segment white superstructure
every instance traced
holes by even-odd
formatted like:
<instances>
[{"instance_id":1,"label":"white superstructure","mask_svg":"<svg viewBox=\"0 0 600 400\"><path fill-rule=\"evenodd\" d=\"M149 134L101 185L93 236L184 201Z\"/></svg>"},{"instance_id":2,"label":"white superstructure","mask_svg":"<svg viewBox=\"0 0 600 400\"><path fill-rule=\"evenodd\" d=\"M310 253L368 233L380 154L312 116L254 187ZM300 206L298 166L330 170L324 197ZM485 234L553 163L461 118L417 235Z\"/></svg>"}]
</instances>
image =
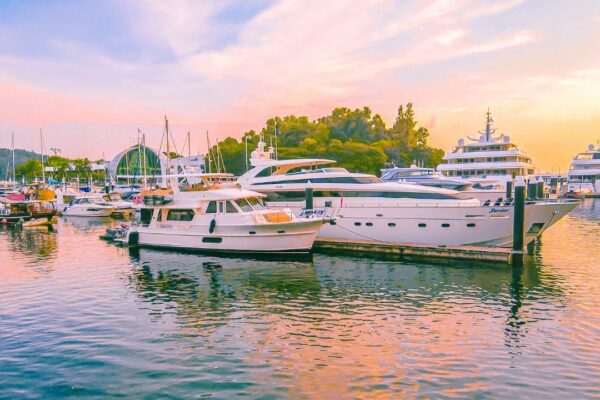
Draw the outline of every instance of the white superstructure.
<instances>
[{"instance_id":1,"label":"white superstructure","mask_svg":"<svg viewBox=\"0 0 600 400\"><path fill-rule=\"evenodd\" d=\"M402 183L385 183L373 175L349 172L342 168L323 167L334 162L330 160L312 159L274 160L272 149L266 150L262 140L251 158L252 169L238 179L242 187L265 194L269 206L291 209L298 216L305 207L305 189L313 189L314 208L324 209L326 214L335 218L334 224L324 225L319 234L319 238L363 241L449 245L475 245L508 246L512 244L513 208L511 201L502 199L482 203L478 200L452 190ZM576 207L577 203L542 201L535 203L531 202L527 205L526 220L527 240L531 240Z\"/></svg>"},{"instance_id":2,"label":"white superstructure","mask_svg":"<svg viewBox=\"0 0 600 400\"><path fill-rule=\"evenodd\" d=\"M466 179L483 187L496 185L501 191L505 188L506 182L511 181L516 176L528 176L534 174L534 168L530 156L519 148L515 143L511 142L510 137L503 134L495 135L496 129L492 127L494 121L488 109L486 117L485 131L481 132L478 139L468 137L467 141L461 138L451 152L446 154L443 159L445 163L438 166L438 170L448 177L457 177Z\"/></svg>"},{"instance_id":3,"label":"white superstructure","mask_svg":"<svg viewBox=\"0 0 600 400\"><path fill-rule=\"evenodd\" d=\"M590 143L587 151L577 154L572 161L568 175L568 192L575 193L582 195L600 194L600 146L596 147Z\"/></svg>"}]
</instances>

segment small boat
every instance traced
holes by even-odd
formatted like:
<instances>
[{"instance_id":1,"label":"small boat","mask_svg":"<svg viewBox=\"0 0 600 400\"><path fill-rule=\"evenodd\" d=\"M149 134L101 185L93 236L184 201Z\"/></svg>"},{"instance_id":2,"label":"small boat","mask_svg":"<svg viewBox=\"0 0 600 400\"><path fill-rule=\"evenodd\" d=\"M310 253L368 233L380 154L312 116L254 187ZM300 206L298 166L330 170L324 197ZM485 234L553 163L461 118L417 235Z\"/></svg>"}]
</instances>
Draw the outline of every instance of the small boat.
<instances>
[{"instance_id":1,"label":"small boat","mask_svg":"<svg viewBox=\"0 0 600 400\"><path fill-rule=\"evenodd\" d=\"M65 216L90 217L107 217L111 215L115 209L115 207L103 201L93 194L74 198L70 204L62 209L62 215Z\"/></svg>"},{"instance_id":2,"label":"small boat","mask_svg":"<svg viewBox=\"0 0 600 400\"><path fill-rule=\"evenodd\" d=\"M47 218L38 218L36 219L32 219L22 224L23 227L35 227L51 225L51 221Z\"/></svg>"},{"instance_id":3,"label":"small boat","mask_svg":"<svg viewBox=\"0 0 600 400\"><path fill-rule=\"evenodd\" d=\"M4 224L12 224L23 223L37 219L44 219L49 222L57 213L53 203L39 200L16 200L2 199L0 202L0 222Z\"/></svg>"}]
</instances>

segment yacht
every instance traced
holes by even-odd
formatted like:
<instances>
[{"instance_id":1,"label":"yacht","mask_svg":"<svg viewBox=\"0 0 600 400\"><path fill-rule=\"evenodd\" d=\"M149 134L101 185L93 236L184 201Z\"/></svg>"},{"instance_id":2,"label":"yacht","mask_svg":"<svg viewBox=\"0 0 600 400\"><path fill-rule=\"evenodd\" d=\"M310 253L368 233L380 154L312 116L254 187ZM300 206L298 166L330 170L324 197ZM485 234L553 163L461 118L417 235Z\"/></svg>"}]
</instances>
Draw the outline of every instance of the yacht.
<instances>
[{"instance_id":1,"label":"yacht","mask_svg":"<svg viewBox=\"0 0 600 400\"><path fill-rule=\"evenodd\" d=\"M323 209L325 214L336 219L332 224L324 225L319 234L319 239L423 244L444 246L457 245L512 246L513 225L513 200L500 198L483 202L464 193L447 189L395 182L384 182L373 175L349 172L344 168L327 167L335 161L322 159L302 159L280 160L274 159L274 149L265 150L265 143L261 140L256 150L252 152L250 161L253 168L240 177L238 181L243 188L266 194L266 203L272 207L290 209L298 216L305 212L305 189L312 189L314 208ZM531 241L575 208L578 202L566 201L529 201L526 207L526 240Z\"/></svg>"},{"instance_id":2,"label":"yacht","mask_svg":"<svg viewBox=\"0 0 600 400\"><path fill-rule=\"evenodd\" d=\"M452 151L443 157L444 162L436 168L444 175L451 178L463 178L478 186L475 188L505 191L506 183L513 180L517 176L527 176L535 174L530 156L513 143L508 135L500 134L496 136L496 130L493 126L494 121L488 108L486 116L485 130L479 132L480 136L476 138L459 139L457 144Z\"/></svg>"},{"instance_id":3,"label":"yacht","mask_svg":"<svg viewBox=\"0 0 600 400\"><path fill-rule=\"evenodd\" d=\"M322 225L331 219L320 216L298 217L286 208L272 209L264 205L261 199L264 195L251 191L242 189L236 185L222 185L221 182L233 175L221 174L197 174L194 185L187 185L182 191L176 183L169 189L144 194L144 203L140 212L140 223L129 228L125 240L128 244L141 246L230 253L234 252L253 253L307 253L311 251L316 236ZM172 181L174 177L167 177Z\"/></svg>"},{"instance_id":4,"label":"yacht","mask_svg":"<svg viewBox=\"0 0 600 400\"><path fill-rule=\"evenodd\" d=\"M14 194L9 194L8 196L0 199L0 222L3 224L9 224L26 223L33 220L39 220L43 219L47 222L51 221L52 219L57 213L53 202L38 200L28 200L23 196L18 196Z\"/></svg>"},{"instance_id":5,"label":"yacht","mask_svg":"<svg viewBox=\"0 0 600 400\"><path fill-rule=\"evenodd\" d=\"M586 152L578 153L572 161L568 175L568 183L567 190L568 194L573 194L579 196L592 195L596 195L600 194L600 146L596 147L590 143Z\"/></svg>"},{"instance_id":6,"label":"yacht","mask_svg":"<svg viewBox=\"0 0 600 400\"><path fill-rule=\"evenodd\" d=\"M474 185L470 182L463 179L446 177L439 172L432 168L419 167L413 164L408 168L397 167L392 163L388 163L385 168L381 170L382 174L381 179L386 182L402 182L449 189L460 191L468 190Z\"/></svg>"},{"instance_id":7,"label":"yacht","mask_svg":"<svg viewBox=\"0 0 600 400\"><path fill-rule=\"evenodd\" d=\"M111 215L115 209L115 207L103 201L93 194L90 194L77 197L72 200L69 205L64 206L62 210L62 215L66 216L89 217L107 217Z\"/></svg>"}]
</instances>

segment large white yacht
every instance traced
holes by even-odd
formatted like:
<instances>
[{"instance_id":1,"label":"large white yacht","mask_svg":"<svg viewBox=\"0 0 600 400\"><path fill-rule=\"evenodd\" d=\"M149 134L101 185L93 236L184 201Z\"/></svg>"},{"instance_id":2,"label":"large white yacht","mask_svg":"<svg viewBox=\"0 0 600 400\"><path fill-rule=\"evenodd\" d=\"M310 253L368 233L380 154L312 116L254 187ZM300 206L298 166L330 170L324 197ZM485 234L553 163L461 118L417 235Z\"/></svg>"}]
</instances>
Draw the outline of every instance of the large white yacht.
<instances>
[{"instance_id":1,"label":"large white yacht","mask_svg":"<svg viewBox=\"0 0 600 400\"><path fill-rule=\"evenodd\" d=\"M446 176L466 179L483 188L496 186L500 190L504 190L507 182L512 180L515 176L528 176L534 174L534 168L530 156L519 148L516 144L512 142L509 136L502 134L496 135L496 130L493 126L494 121L489 110L487 111L485 129L478 138L467 137L467 141L461 138L451 152L446 154L443 159L446 163L438 165L437 169Z\"/></svg>"},{"instance_id":2,"label":"large white yacht","mask_svg":"<svg viewBox=\"0 0 600 400\"><path fill-rule=\"evenodd\" d=\"M251 156L252 169L240 177L238 181L243 188L264 193L269 206L291 209L296 215L300 215L305 207L305 189L313 189L314 208L324 209L326 214L335 218L334 224L324 225L319 234L319 238L340 240L428 244L439 245L473 245L508 246L512 245L513 213L512 200L481 201L456 191L405 183L385 183L373 175L349 172L342 168L323 167L335 161L320 159L275 160L273 148L266 149L262 140ZM527 241L532 240L576 207L576 202L537 201L526 204L526 223Z\"/></svg>"},{"instance_id":3,"label":"large white yacht","mask_svg":"<svg viewBox=\"0 0 600 400\"><path fill-rule=\"evenodd\" d=\"M600 146L596 147L592 144L589 144L587 151L577 154L572 161L568 175L568 193L574 193L578 195L595 195L600 194Z\"/></svg>"},{"instance_id":4,"label":"large white yacht","mask_svg":"<svg viewBox=\"0 0 600 400\"><path fill-rule=\"evenodd\" d=\"M170 184L171 190L145 193L140 222L129 229L126 240L130 244L142 246L228 253L234 252L253 253L307 253L311 251L314 241L321 226L330 219L321 216L297 217L290 210L282 209L273 210L263 205L261 199L264 195L227 184L221 185L231 175L221 174L196 174L194 186L184 186L185 191L180 190L178 184Z\"/></svg>"}]
</instances>

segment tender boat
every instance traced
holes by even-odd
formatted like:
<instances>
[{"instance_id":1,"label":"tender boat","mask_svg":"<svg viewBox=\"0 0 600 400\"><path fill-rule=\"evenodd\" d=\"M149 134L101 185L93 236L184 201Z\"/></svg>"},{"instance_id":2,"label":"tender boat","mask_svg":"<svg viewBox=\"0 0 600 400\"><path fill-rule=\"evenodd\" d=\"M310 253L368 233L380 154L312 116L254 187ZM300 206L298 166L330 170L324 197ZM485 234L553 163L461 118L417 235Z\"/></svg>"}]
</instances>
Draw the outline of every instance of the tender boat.
<instances>
[{"instance_id":1,"label":"tender boat","mask_svg":"<svg viewBox=\"0 0 600 400\"><path fill-rule=\"evenodd\" d=\"M512 246L514 200L501 198L482 202L464 193L446 189L403 183L387 183L372 175L349 172L342 168L323 167L335 161L320 159L275 160L272 147L265 151L265 144L261 141L251 156L251 169L237 180L244 189L265 193L267 205L277 208L291 209L296 215L301 215L305 207L305 191L310 188L313 194L314 208L323 209L326 214L336 219L333 225L324 225L319 234L319 238L338 240L446 245ZM529 201L526 206L526 222L527 242L532 240L575 208L578 202L545 200L535 202Z\"/></svg>"},{"instance_id":2,"label":"tender boat","mask_svg":"<svg viewBox=\"0 0 600 400\"><path fill-rule=\"evenodd\" d=\"M111 215L115 209L115 207L99 199L94 195L84 195L73 199L69 205L65 206L62 210L62 215L65 216L90 217L107 217Z\"/></svg>"},{"instance_id":3,"label":"tender boat","mask_svg":"<svg viewBox=\"0 0 600 400\"><path fill-rule=\"evenodd\" d=\"M574 197L596 195L600 195L600 146L596 147L590 143L586 152L578 153L572 161L568 175L567 188L567 196Z\"/></svg>"},{"instance_id":4,"label":"tender boat","mask_svg":"<svg viewBox=\"0 0 600 400\"><path fill-rule=\"evenodd\" d=\"M296 216L287 208L272 210L261 202L262 194L229 185L223 187L218 183L230 174L196 174L196 178L202 180L193 187L184 184L186 191L180 191L178 185L172 185L173 189L144 193L144 204L140 211L141 218L139 223L130 227L125 239L130 245L228 253L234 252L253 253L306 253L311 251L314 241L321 226L331 220L322 216L300 217Z\"/></svg>"}]
</instances>

